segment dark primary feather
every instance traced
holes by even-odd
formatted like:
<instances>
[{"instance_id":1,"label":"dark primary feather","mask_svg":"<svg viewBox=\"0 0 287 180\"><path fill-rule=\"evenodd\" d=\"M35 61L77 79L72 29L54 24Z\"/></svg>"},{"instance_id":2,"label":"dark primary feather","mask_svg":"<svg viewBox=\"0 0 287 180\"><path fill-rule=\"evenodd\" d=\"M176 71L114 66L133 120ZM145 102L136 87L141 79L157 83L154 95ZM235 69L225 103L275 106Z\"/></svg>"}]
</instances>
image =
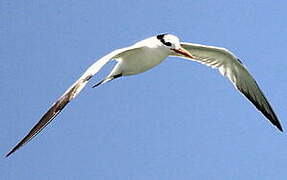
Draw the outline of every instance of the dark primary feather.
<instances>
[{"instance_id":1,"label":"dark primary feather","mask_svg":"<svg viewBox=\"0 0 287 180\"><path fill-rule=\"evenodd\" d=\"M74 96L80 86L91 78L93 76L87 76L85 79L81 80L76 83L62 96L58 99L42 117L34 126L24 138L10 151L6 154L6 158L17 150L22 146L28 142L46 127L61 111L70 101Z\"/></svg>"},{"instance_id":2,"label":"dark primary feather","mask_svg":"<svg viewBox=\"0 0 287 180\"><path fill-rule=\"evenodd\" d=\"M237 86L237 88L246 98L250 100L255 107L268 119L269 119L271 123L275 126L282 132L283 132L283 129L278 119L271 106L264 95L261 90L261 95L264 99L265 101L265 105L267 105L267 108L264 107L264 105L260 104L255 97L257 97L251 94L254 92L248 92L250 91L246 90L239 86ZM254 82L259 90L260 89L258 85L256 81L254 81Z\"/></svg>"},{"instance_id":3,"label":"dark primary feather","mask_svg":"<svg viewBox=\"0 0 287 180\"><path fill-rule=\"evenodd\" d=\"M241 73L237 73L237 77L235 81L234 82L234 86L252 103L268 120L282 132L283 132L283 129L276 115L267 99L257 83L255 79L253 79L249 72L246 69L243 65L241 61L238 61L240 64ZM244 76L247 77L251 77L249 78L244 78Z\"/></svg>"},{"instance_id":4,"label":"dark primary feather","mask_svg":"<svg viewBox=\"0 0 287 180\"><path fill-rule=\"evenodd\" d=\"M84 88L88 80L100 70L106 63L122 54L128 53L132 50L139 49L138 47L130 47L126 48L123 48L115 50L107 54L99 59L86 70L83 74L73 85L68 88L65 92L50 108L41 118L38 123L36 123L32 129L29 132L12 150L7 153L6 157L7 157L17 150L22 146L28 142L34 137L56 117L61 111L71 100L77 96L80 91Z\"/></svg>"},{"instance_id":5,"label":"dark primary feather","mask_svg":"<svg viewBox=\"0 0 287 180\"><path fill-rule=\"evenodd\" d=\"M231 52L223 48L208 46L198 44L188 43L181 43L181 46L190 52L195 59L191 59L191 60L204 64L213 68L217 68L221 74L228 78L232 83L252 104L275 126L281 131L283 131L282 127L270 104L269 103L255 80L247 70L240 60L234 56Z\"/></svg>"}]
</instances>

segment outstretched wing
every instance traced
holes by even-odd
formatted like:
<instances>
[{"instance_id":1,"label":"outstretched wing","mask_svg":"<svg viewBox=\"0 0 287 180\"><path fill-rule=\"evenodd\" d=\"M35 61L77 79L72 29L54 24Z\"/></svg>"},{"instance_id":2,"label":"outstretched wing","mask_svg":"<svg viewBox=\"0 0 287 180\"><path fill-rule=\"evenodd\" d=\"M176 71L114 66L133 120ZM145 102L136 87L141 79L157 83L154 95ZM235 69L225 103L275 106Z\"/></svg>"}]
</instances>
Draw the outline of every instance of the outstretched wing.
<instances>
[{"instance_id":1,"label":"outstretched wing","mask_svg":"<svg viewBox=\"0 0 287 180\"><path fill-rule=\"evenodd\" d=\"M263 93L256 82L247 70L243 65L240 60L235 57L232 53L225 49L221 48L190 43L181 43L181 46L185 49L190 52L194 59L189 59L214 68L217 68L221 74L228 78L232 83L235 87L237 89L250 100L257 109L263 113L265 117L269 119L271 123L275 126L281 131L283 130L278 119L273 110L271 106L268 102ZM185 56L180 56L178 53L173 55L178 56L185 58Z\"/></svg>"},{"instance_id":2,"label":"outstretched wing","mask_svg":"<svg viewBox=\"0 0 287 180\"><path fill-rule=\"evenodd\" d=\"M80 91L84 88L89 79L95 74L108 62L112 59L115 59L125 53L134 49L135 48L124 48L122 49L118 49L106 55L98 60L86 70L84 74L70 87L66 90L64 94L57 100L41 118L34 126L24 138L20 141L18 143L6 156L7 157L17 150L22 146L28 142L34 137L45 127L53 120L70 101L78 95Z\"/></svg>"}]
</instances>

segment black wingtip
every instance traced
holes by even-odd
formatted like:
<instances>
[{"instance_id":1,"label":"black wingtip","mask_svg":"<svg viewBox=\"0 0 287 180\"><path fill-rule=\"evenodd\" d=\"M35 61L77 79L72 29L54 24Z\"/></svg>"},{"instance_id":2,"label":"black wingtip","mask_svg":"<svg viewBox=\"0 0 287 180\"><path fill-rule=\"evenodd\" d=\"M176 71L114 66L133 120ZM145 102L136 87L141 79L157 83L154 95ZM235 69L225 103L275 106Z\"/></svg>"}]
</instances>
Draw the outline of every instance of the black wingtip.
<instances>
[{"instance_id":1,"label":"black wingtip","mask_svg":"<svg viewBox=\"0 0 287 180\"><path fill-rule=\"evenodd\" d=\"M5 158L7 158L19 148L20 147L16 147L14 148L5 155Z\"/></svg>"},{"instance_id":2,"label":"black wingtip","mask_svg":"<svg viewBox=\"0 0 287 180\"><path fill-rule=\"evenodd\" d=\"M271 106L269 105L272 112L272 114L268 114L267 111L261 110L261 111L267 118L272 124L273 125L280 131L283 132L283 129L278 119L275 114L271 108Z\"/></svg>"},{"instance_id":3,"label":"black wingtip","mask_svg":"<svg viewBox=\"0 0 287 180\"><path fill-rule=\"evenodd\" d=\"M265 110L260 108L258 109L262 109L260 111L264 114L267 119L280 131L283 132L283 129L278 118L277 117L275 113L271 107L271 106L267 101L265 97L264 97L270 109L271 113L269 111L269 113Z\"/></svg>"},{"instance_id":4,"label":"black wingtip","mask_svg":"<svg viewBox=\"0 0 287 180\"><path fill-rule=\"evenodd\" d=\"M283 129L280 123L276 123L278 124L274 124L282 133L283 131Z\"/></svg>"},{"instance_id":5,"label":"black wingtip","mask_svg":"<svg viewBox=\"0 0 287 180\"><path fill-rule=\"evenodd\" d=\"M8 157L16 151L22 146L26 143L27 143L26 139L27 141L27 136L25 137L21 140L21 141L16 144L16 146L11 149L5 156L7 158Z\"/></svg>"},{"instance_id":6,"label":"black wingtip","mask_svg":"<svg viewBox=\"0 0 287 180\"><path fill-rule=\"evenodd\" d=\"M7 158L8 157L15 152L24 145L30 140L32 140L27 138L30 138L28 133L28 135L27 135L19 142L14 146L16 147L12 147L14 148L10 150L5 156Z\"/></svg>"},{"instance_id":7,"label":"black wingtip","mask_svg":"<svg viewBox=\"0 0 287 180\"><path fill-rule=\"evenodd\" d=\"M4 156L6 157L4 158L8 158L13 152L10 153L10 152Z\"/></svg>"},{"instance_id":8,"label":"black wingtip","mask_svg":"<svg viewBox=\"0 0 287 180\"><path fill-rule=\"evenodd\" d=\"M279 131L283 132L283 129L280 123L280 122L275 114L273 110L272 109L272 114L268 114L266 111L262 111L263 113L270 121ZM270 108L271 110L271 107L269 104Z\"/></svg>"},{"instance_id":9,"label":"black wingtip","mask_svg":"<svg viewBox=\"0 0 287 180\"><path fill-rule=\"evenodd\" d=\"M279 121L279 120L276 115L271 106L264 95L263 94L258 85L255 80L254 82L255 84L261 93L261 97L264 99L265 103L266 106L264 106L260 103L252 96L251 95L249 91L246 91L242 88L238 86L237 87L240 92L248 99L249 99L252 104L269 120L272 124L272 125L276 126L279 131L283 132L283 129Z\"/></svg>"},{"instance_id":10,"label":"black wingtip","mask_svg":"<svg viewBox=\"0 0 287 180\"><path fill-rule=\"evenodd\" d=\"M9 156L20 148L27 143L33 138L47 126L61 111L70 101L70 99L73 95L73 94L76 90L77 86L75 85L71 90L54 103L50 108L42 117L33 127L25 137L17 143L15 147L7 153L5 157L9 157Z\"/></svg>"}]
</instances>

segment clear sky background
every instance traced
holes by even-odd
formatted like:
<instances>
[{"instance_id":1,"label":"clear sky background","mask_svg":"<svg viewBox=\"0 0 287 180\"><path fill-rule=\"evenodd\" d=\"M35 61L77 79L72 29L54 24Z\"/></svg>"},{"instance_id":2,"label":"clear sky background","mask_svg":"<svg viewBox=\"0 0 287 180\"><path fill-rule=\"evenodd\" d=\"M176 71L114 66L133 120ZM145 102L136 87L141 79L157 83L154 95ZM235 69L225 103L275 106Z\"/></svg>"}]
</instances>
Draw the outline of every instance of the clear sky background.
<instances>
[{"instance_id":1,"label":"clear sky background","mask_svg":"<svg viewBox=\"0 0 287 180\"><path fill-rule=\"evenodd\" d=\"M1 144L0 149L0 179L10 180L27 179L31 180L48 179L161 180L208 179L220 180L225 179L237 179L285 180L287 176L287 140L286 133L281 133L274 127L239 93L234 89L231 83L220 75L217 71L196 63L175 58L168 58L162 64L147 72L131 77L122 78L94 89L90 87L99 80L109 71L113 64L107 65L101 73L92 80L77 98L72 101L50 125L28 144L7 159L3 157L30 129L55 100L97 59L114 49L128 46L139 40L164 32L174 33L183 41L223 47L227 48L239 57L257 81L279 118L284 129L287 129L286 94L287 40L286 1L219 1L204 0L200 1L149 1L145 0L133 1L115 1L97 0L77 1L73 0L51 1L17 1L1 0L0 5L0 73L1 77L0 92L0 140Z\"/></svg>"}]
</instances>

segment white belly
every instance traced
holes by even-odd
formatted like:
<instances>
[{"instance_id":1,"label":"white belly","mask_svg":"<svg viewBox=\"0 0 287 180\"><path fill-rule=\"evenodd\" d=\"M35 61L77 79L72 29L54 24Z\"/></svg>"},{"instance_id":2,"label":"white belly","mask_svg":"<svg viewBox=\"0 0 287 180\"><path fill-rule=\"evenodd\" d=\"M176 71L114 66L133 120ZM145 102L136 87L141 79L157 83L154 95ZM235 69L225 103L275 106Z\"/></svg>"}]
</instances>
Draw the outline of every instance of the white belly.
<instances>
[{"instance_id":1,"label":"white belly","mask_svg":"<svg viewBox=\"0 0 287 180\"><path fill-rule=\"evenodd\" d=\"M127 54L119 59L119 64L121 71L123 75L131 75L140 73L148 70L152 68L162 62L168 55L168 53L164 51L160 51L157 49L149 49L147 50L143 48L141 49L140 49L136 52Z\"/></svg>"}]
</instances>

